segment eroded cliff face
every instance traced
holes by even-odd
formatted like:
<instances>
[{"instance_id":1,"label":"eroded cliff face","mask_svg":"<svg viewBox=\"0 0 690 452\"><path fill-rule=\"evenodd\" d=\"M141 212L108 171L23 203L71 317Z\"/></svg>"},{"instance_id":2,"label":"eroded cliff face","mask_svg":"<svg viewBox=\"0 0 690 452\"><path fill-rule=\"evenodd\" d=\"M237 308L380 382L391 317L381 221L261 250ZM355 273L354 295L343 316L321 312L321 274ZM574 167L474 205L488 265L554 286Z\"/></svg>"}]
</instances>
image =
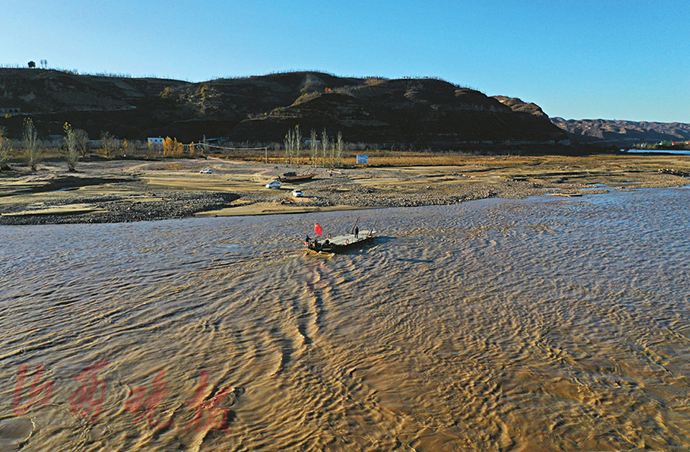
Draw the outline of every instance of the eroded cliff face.
<instances>
[{"instance_id":1,"label":"eroded cliff face","mask_svg":"<svg viewBox=\"0 0 690 452\"><path fill-rule=\"evenodd\" d=\"M299 123L306 136L312 128L320 132L325 128L334 134L341 130L346 141L450 148L470 142L546 142L566 139L565 133L553 124L538 106L507 97L489 97L478 91L460 87L438 79L414 79L346 78L315 72L297 72L231 79L221 79L198 83L159 79L139 79L80 75L50 70L0 69L0 107L14 107L33 117L41 134L60 134L65 120L97 137L104 131L126 138L167 135L186 141L198 140L204 135L211 137L224 136L233 141L282 142L287 130ZM0 120L14 134L20 133L21 117Z\"/></svg>"}]
</instances>

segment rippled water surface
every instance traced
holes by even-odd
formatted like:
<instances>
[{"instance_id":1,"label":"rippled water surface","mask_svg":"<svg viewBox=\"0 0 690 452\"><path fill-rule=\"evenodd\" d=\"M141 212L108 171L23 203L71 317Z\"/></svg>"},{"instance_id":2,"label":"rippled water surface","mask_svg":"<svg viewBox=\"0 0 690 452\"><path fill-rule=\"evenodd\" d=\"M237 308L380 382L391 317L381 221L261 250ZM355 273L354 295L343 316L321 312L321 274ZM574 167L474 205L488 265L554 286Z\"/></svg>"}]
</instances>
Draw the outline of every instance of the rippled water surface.
<instances>
[{"instance_id":1,"label":"rippled water surface","mask_svg":"<svg viewBox=\"0 0 690 452\"><path fill-rule=\"evenodd\" d=\"M451 206L261 217L192 219L129 224L16 227L0 227L0 450L42 451L383 450L687 450L690 446L690 244L688 228L690 189L625 191L567 199L491 200ZM364 228L377 220L382 235L373 246L335 257L308 255L301 250L303 239L317 221L328 232L343 232L359 215Z\"/></svg>"}]
</instances>

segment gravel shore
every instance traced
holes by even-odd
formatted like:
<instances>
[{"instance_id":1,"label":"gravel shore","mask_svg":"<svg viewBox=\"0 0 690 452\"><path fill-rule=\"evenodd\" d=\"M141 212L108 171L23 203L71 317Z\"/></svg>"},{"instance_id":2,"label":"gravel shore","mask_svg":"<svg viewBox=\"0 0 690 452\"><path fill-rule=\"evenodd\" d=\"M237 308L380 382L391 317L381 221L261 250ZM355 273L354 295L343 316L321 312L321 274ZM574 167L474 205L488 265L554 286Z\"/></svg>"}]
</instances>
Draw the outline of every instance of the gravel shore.
<instances>
[{"instance_id":1,"label":"gravel shore","mask_svg":"<svg viewBox=\"0 0 690 452\"><path fill-rule=\"evenodd\" d=\"M275 213L293 213L339 208L407 207L451 204L494 197L515 198L547 194L570 196L605 192L614 187L622 188L685 185L690 181L683 175L690 167L690 159L679 160L682 171L669 172L646 164L645 168L629 164L630 160L614 160L617 166L612 166L610 161L561 159L554 162L535 161L520 157L493 159L468 157L465 165L434 167L359 168L330 171L323 168L303 167L299 168L215 159L201 160L175 160L159 162L119 160L80 163L76 173L68 173L62 162L45 163L37 173L20 167L0 172L0 225L26 225L76 223L109 223L156 220L191 217L199 214L224 215ZM264 184L289 171L316 174L312 180L284 184L280 190L265 189ZM300 188L306 196L298 198L292 196L292 188ZM211 175L199 173L204 168L212 169ZM669 165L667 160L659 160L658 165Z\"/></svg>"},{"instance_id":2,"label":"gravel shore","mask_svg":"<svg viewBox=\"0 0 690 452\"><path fill-rule=\"evenodd\" d=\"M0 225L28 225L78 223L110 223L157 220L192 217L199 212L223 208L227 206L240 197L238 194L217 192L199 192L191 193L166 191L158 195L162 200L153 202L124 200L121 196L108 195L87 197L75 197L64 200L47 202L43 203L44 213L38 212L15 215L25 210L20 206L15 205L4 209L0 218ZM76 204L87 204L93 206L93 210L73 212L69 210L57 213L49 213L60 207Z\"/></svg>"}]
</instances>

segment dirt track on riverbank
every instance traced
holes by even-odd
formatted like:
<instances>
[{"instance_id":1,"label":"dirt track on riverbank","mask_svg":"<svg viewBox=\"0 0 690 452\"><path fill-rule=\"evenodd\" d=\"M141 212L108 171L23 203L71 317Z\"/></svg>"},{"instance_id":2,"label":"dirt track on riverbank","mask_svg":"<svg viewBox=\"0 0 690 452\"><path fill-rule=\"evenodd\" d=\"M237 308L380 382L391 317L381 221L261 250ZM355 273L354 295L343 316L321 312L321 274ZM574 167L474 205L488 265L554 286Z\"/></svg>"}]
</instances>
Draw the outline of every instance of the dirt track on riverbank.
<instances>
[{"instance_id":1,"label":"dirt track on riverbank","mask_svg":"<svg viewBox=\"0 0 690 452\"><path fill-rule=\"evenodd\" d=\"M386 164L399 165L336 170L234 161L217 158L152 161L132 160L105 160L80 162L76 172L68 172L65 162L45 162L35 173L15 164L12 170L0 172L0 224L10 225L31 224L123 222L211 215L250 215L305 212L325 210L453 204L466 201L493 197L516 198L544 194L575 196L615 189L680 186L690 183L690 179L681 175L690 172L690 156L610 155L582 157L548 156L499 156L445 155L400 159L390 158ZM280 190L267 190L264 185L287 171L316 174L312 181L284 183ZM298 198L292 196L292 188L301 188L306 196ZM200 174L200 169L211 168L212 174ZM677 174L659 171L673 169Z\"/></svg>"}]
</instances>

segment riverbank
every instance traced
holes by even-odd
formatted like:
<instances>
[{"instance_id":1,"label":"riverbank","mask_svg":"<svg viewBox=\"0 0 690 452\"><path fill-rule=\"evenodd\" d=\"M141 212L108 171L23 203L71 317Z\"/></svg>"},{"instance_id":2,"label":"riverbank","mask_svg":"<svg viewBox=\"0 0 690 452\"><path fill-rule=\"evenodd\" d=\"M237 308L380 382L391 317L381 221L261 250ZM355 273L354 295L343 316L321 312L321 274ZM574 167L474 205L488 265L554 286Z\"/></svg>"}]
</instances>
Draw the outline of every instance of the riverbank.
<instances>
[{"instance_id":1,"label":"riverbank","mask_svg":"<svg viewBox=\"0 0 690 452\"><path fill-rule=\"evenodd\" d=\"M690 179L679 175L690 172L690 156L662 156L602 155L582 157L552 156L475 156L471 155L403 156L388 155L379 162L371 161L376 166L330 171L324 168L300 167L227 160L220 158L153 161L131 160L104 160L80 162L76 172L68 172L64 162L45 162L36 173L16 164L11 171L0 171L0 225L21 225L68 223L106 223L208 216L277 214L349 209L457 204L465 201L495 197L516 198L545 194L564 196L579 196L585 193L602 193L614 188L663 187L687 185ZM278 190L265 189L265 184L286 172L317 173L312 180L285 184ZM304 197L292 197L294 188L302 189ZM199 173L203 169L211 169L211 174Z\"/></svg>"}]
</instances>

